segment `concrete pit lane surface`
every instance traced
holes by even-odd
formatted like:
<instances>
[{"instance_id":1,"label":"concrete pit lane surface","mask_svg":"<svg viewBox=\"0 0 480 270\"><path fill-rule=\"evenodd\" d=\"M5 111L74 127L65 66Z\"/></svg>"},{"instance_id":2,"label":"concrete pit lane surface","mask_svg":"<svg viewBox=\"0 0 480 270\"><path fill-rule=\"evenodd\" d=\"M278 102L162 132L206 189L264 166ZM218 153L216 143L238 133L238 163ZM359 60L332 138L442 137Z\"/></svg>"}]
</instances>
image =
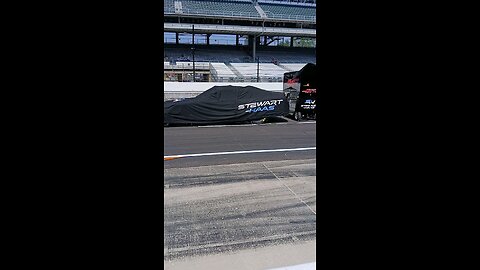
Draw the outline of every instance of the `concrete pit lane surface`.
<instances>
[{"instance_id":1,"label":"concrete pit lane surface","mask_svg":"<svg viewBox=\"0 0 480 270\"><path fill-rule=\"evenodd\" d=\"M307 266L315 263L316 222L316 151L312 150L199 156L164 161L164 269L270 269L298 265ZM316 125L290 122L283 125L274 124L235 126L222 126L209 128L191 127L165 128L164 156L187 154L209 153L265 149L289 149L315 147Z\"/></svg>"}]
</instances>

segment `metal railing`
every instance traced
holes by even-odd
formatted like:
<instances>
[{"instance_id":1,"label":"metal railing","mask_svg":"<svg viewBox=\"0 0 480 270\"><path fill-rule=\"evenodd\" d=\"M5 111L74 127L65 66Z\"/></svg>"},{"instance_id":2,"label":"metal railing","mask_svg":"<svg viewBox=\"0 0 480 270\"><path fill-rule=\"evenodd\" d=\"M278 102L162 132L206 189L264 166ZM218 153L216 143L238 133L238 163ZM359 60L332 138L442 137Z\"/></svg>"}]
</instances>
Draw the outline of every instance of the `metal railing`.
<instances>
[{"instance_id":1,"label":"metal railing","mask_svg":"<svg viewBox=\"0 0 480 270\"><path fill-rule=\"evenodd\" d=\"M212 81L217 82L257 82L257 77L255 76L250 76L242 77L227 75L226 76L221 74L213 74L212 72ZM259 76L259 78L258 82L283 82L283 78L281 77L277 77Z\"/></svg>"},{"instance_id":2,"label":"metal railing","mask_svg":"<svg viewBox=\"0 0 480 270\"><path fill-rule=\"evenodd\" d=\"M183 8L182 11L183 14L194 14L198 15L217 16L232 17L253 18L260 18L260 14L251 12L231 11L222 11L216 10L212 11L212 10L189 9Z\"/></svg>"},{"instance_id":3,"label":"metal railing","mask_svg":"<svg viewBox=\"0 0 480 270\"><path fill-rule=\"evenodd\" d=\"M276 0L258 0L258 3L261 4L277 4L293 6L301 6L312 7L316 7L316 0L312 1L294 1Z\"/></svg>"},{"instance_id":4,"label":"metal railing","mask_svg":"<svg viewBox=\"0 0 480 270\"><path fill-rule=\"evenodd\" d=\"M189 63L181 62L177 63L174 65L167 63L164 62L164 70L193 70L193 63ZM210 63L201 63L195 62L195 69L198 70L210 70Z\"/></svg>"},{"instance_id":5,"label":"metal railing","mask_svg":"<svg viewBox=\"0 0 480 270\"><path fill-rule=\"evenodd\" d=\"M264 9L264 11L268 18L273 18L290 20L301 21L309 21L316 22L316 16L297 15L291 15L285 14L273 13L269 11L265 11Z\"/></svg>"},{"instance_id":6,"label":"metal railing","mask_svg":"<svg viewBox=\"0 0 480 270\"><path fill-rule=\"evenodd\" d=\"M236 17L249 18L256 18L256 19L260 18L260 14L256 13L236 11L221 11L201 10L185 9L181 9L183 14L210 16ZM296 15L273 13L269 11L264 11L268 18L282 19L287 20L303 21L316 22L316 16Z\"/></svg>"},{"instance_id":7,"label":"metal railing","mask_svg":"<svg viewBox=\"0 0 480 270\"><path fill-rule=\"evenodd\" d=\"M234 31L237 32L261 32L267 34L290 34L305 35L309 35L316 36L316 29L284 28L269 27L255 26L248 26L226 25L219 25L201 24L195 26L198 26L198 30L204 30L202 31L212 30L216 30L220 34L220 30L224 32ZM182 23L164 23L164 29L167 31L187 31L192 28L192 24Z\"/></svg>"}]
</instances>

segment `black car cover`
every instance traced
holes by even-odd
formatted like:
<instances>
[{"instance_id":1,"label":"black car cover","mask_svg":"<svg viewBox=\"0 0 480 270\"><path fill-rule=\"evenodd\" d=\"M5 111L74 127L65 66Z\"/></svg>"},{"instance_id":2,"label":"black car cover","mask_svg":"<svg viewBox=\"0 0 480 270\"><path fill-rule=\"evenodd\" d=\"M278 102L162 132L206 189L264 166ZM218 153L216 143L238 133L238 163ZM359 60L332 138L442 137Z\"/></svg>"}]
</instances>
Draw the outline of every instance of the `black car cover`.
<instances>
[{"instance_id":1,"label":"black car cover","mask_svg":"<svg viewBox=\"0 0 480 270\"><path fill-rule=\"evenodd\" d=\"M288 114L288 104L282 92L275 92L263 90L252 86L243 87L233 86L216 86L195 97L176 101L171 100L164 102L164 123L169 124L195 124L218 123L225 123L249 121L258 120L266 117L275 116L283 116Z\"/></svg>"}]
</instances>

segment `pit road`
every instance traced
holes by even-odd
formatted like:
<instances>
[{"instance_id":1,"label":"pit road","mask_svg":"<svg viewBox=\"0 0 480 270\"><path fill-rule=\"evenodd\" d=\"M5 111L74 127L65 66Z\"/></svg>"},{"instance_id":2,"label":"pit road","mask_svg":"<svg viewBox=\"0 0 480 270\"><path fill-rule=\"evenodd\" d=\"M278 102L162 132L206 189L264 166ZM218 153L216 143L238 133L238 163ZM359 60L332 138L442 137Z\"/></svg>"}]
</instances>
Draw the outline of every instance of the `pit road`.
<instances>
[{"instance_id":1,"label":"pit road","mask_svg":"<svg viewBox=\"0 0 480 270\"><path fill-rule=\"evenodd\" d=\"M189 157L164 161L164 269L186 269L194 263L196 269L217 269L208 262L208 258L215 257L217 262L239 261L236 265L230 265L229 269L263 269L311 262L315 261L316 222L316 149L311 150L251 153ZM172 127L164 129L164 156L191 154L262 150L310 148L316 147L316 122L290 122L256 125L188 127ZM244 256L249 256L249 260L244 260ZM264 254L259 257L253 254Z\"/></svg>"}]
</instances>

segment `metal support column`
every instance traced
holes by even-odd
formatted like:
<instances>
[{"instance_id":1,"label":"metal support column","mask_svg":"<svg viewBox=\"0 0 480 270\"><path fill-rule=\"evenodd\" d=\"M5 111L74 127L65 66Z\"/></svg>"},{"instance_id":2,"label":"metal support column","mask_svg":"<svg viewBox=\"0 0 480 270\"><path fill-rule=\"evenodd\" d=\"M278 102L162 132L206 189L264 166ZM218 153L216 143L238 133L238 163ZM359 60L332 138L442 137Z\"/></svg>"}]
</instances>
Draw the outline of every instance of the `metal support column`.
<instances>
[{"instance_id":1,"label":"metal support column","mask_svg":"<svg viewBox=\"0 0 480 270\"><path fill-rule=\"evenodd\" d=\"M256 58L257 62L257 82L259 82L259 57Z\"/></svg>"},{"instance_id":2,"label":"metal support column","mask_svg":"<svg viewBox=\"0 0 480 270\"><path fill-rule=\"evenodd\" d=\"M193 82L195 82L195 53L194 36L194 26L192 23L192 49L193 65Z\"/></svg>"},{"instance_id":3,"label":"metal support column","mask_svg":"<svg viewBox=\"0 0 480 270\"><path fill-rule=\"evenodd\" d=\"M258 37L254 36L253 41L253 59L256 59L256 44L257 38Z\"/></svg>"}]
</instances>

